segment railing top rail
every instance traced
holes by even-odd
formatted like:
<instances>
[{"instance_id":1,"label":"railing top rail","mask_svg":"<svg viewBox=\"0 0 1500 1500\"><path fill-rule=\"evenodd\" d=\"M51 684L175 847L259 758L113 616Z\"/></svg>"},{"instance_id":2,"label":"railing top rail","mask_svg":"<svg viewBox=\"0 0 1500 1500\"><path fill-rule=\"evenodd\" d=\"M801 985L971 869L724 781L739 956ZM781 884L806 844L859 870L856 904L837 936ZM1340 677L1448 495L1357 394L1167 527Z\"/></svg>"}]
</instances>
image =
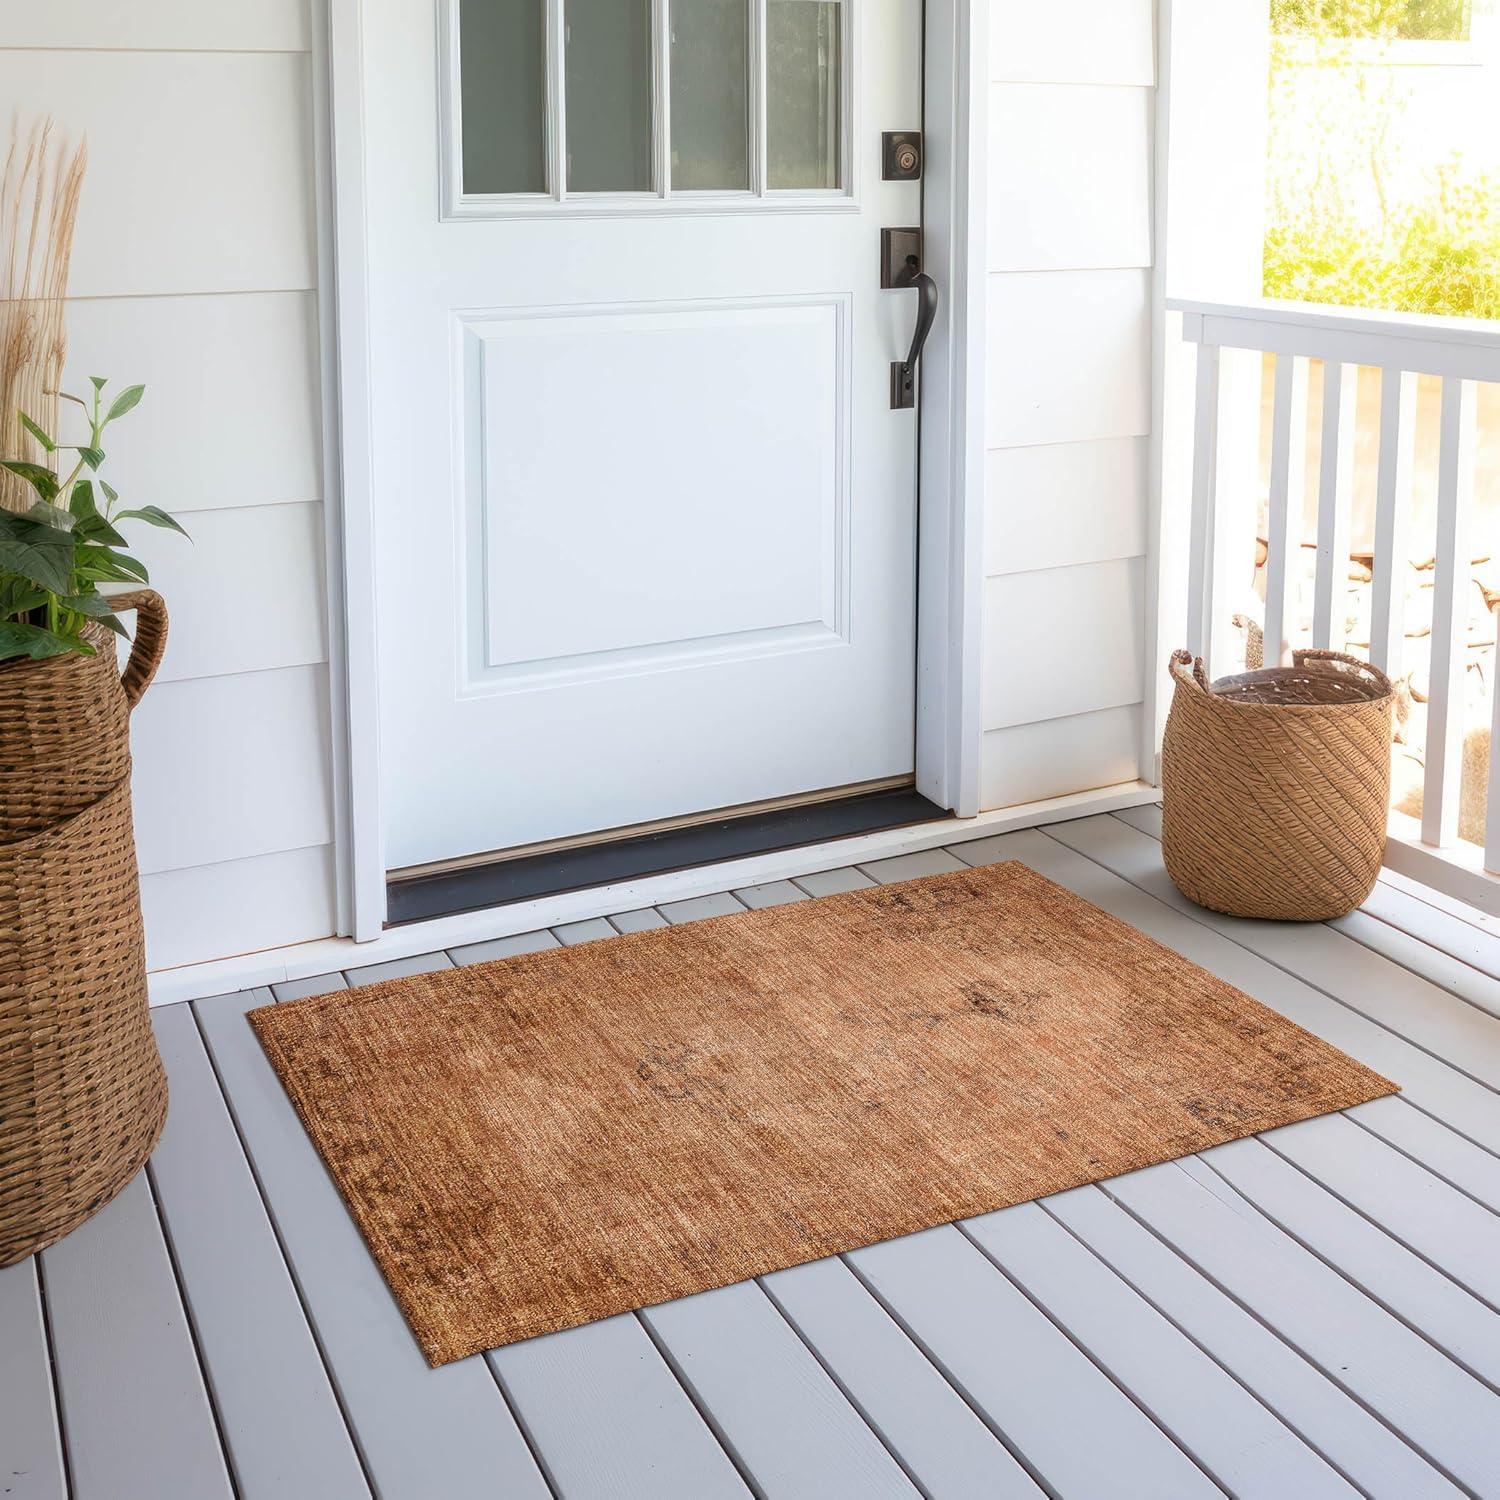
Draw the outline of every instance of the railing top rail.
<instances>
[{"instance_id":1,"label":"railing top rail","mask_svg":"<svg viewBox=\"0 0 1500 1500\"><path fill-rule=\"evenodd\" d=\"M1166 309L1183 315L1183 336L1192 342L1381 366L1488 381L1500 381L1500 321L1321 306L1268 299L1237 304L1167 298Z\"/></svg>"},{"instance_id":2,"label":"railing top rail","mask_svg":"<svg viewBox=\"0 0 1500 1500\"><path fill-rule=\"evenodd\" d=\"M1262 323L1371 334L1395 338L1441 340L1500 349L1500 321L1319 305L1271 299L1235 304L1168 298L1165 305L1169 310L1215 318L1230 318Z\"/></svg>"}]
</instances>

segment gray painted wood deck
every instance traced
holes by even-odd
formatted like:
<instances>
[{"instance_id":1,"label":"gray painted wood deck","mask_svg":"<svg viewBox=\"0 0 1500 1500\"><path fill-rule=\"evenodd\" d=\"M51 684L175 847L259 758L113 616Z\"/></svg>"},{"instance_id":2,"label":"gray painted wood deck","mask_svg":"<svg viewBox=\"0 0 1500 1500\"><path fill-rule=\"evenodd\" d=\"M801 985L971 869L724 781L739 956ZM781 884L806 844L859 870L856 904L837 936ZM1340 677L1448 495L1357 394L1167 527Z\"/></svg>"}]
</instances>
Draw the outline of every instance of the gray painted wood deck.
<instances>
[{"instance_id":1,"label":"gray painted wood deck","mask_svg":"<svg viewBox=\"0 0 1500 1500\"><path fill-rule=\"evenodd\" d=\"M243 1017L269 990L224 996L154 1012L173 1092L168 1131L147 1170L105 1212L42 1256L0 1272L0 1495L18 1500L344 1500L464 1500L465 1496L677 1500L754 1495L793 1500L882 1497L1175 1497L1500 1496L1500 936L1391 884L1342 922L1302 927L1240 922L1191 907L1164 877L1154 808L976 842L276 987L277 1000L390 977L998 860L1018 857L1402 1083L1404 1094L1054 1197L429 1370Z\"/></svg>"}]
</instances>

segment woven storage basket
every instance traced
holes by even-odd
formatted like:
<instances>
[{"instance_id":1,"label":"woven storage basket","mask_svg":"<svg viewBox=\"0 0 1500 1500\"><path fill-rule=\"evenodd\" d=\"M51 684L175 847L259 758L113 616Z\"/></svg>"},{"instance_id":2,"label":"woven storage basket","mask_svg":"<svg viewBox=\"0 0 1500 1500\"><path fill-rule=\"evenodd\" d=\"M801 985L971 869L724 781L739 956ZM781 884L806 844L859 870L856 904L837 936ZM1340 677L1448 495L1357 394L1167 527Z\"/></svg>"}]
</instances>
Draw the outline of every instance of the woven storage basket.
<instances>
[{"instance_id":1,"label":"woven storage basket","mask_svg":"<svg viewBox=\"0 0 1500 1500\"><path fill-rule=\"evenodd\" d=\"M166 1116L166 1079L148 1017L143 937L130 804L128 715L154 675L165 644L166 614L159 595L142 590L114 599L115 608L137 610L136 640L123 680L116 667L114 638L100 627L89 627L96 653L0 665L0 1267L10 1264L59 1239L98 1210L132 1179L155 1146Z\"/></svg>"},{"instance_id":2,"label":"woven storage basket","mask_svg":"<svg viewBox=\"0 0 1500 1500\"><path fill-rule=\"evenodd\" d=\"M1352 657L1325 651L1297 651L1292 667L1257 671L1208 682L1201 662L1178 650L1169 664L1176 685L1163 743L1163 853L1168 874L1183 893L1202 906L1237 916L1312 921L1346 914L1369 896L1381 868L1389 803L1392 687L1383 673Z\"/></svg>"}]
</instances>

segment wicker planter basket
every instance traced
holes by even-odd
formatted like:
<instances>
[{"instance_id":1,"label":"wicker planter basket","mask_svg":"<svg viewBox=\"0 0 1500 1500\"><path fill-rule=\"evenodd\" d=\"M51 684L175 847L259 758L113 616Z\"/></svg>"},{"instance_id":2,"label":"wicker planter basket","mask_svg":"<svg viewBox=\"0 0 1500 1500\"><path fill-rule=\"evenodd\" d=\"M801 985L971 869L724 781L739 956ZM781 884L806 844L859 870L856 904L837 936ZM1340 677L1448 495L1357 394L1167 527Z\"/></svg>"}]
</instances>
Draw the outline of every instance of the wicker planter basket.
<instances>
[{"instance_id":1,"label":"wicker planter basket","mask_svg":"<svg viewBox=\"0 0 1500 1500\"><path fill-rule=\"evenodd\" d=\"M1365 901L1378 877L1384 850L1389 798L1393 688L1384 674L1352 657L1325 651L1295 651L1293 667L1261 670L1208 683L1202 663L1179 650L1169 664L1176 685L1163 743L1163 853L1168 874L1183 893L1202 906L1237 916L1312 921L1345 914Z\"/></svg>"},{"instance_id":2,"label":"wicker planter basket","mask_svg":"<svg viewBox=\"0 0 1500 1500\"><path fill-rule=\"evenodd\" d=\"M166 1079L148 1018L144 950L130 804L128 716L152 679L165 644L167 618L159 595L144 589L115 599L116 608L137 611L136 640L123 680L116 668L113 635L91 626L98 653L0 665L0 1267L10 1264L58 1240L98 1210L131 1180L154 1148L166 1116Z\"/></svg>"}]
</instances>

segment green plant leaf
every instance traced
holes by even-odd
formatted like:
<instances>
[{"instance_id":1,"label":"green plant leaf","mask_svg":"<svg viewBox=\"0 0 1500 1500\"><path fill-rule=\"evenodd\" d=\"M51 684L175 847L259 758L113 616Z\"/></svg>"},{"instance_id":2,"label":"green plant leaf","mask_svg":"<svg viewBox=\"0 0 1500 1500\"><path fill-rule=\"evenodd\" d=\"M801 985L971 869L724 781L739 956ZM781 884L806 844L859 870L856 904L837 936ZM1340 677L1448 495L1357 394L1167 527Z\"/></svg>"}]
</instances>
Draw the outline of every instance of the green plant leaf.
<instances>
[{"instance_id":1,"label":"green plant leaf","mask_svg":"<svg viewBox=\"0 0 1500 1500\"><path fill-rule=\"evenodd\" d=\"M0 590L0 616L17 618L44 606L54 595L20 579L12 577Z\"/></svg>"},{"instance_id":2,"label":"green plant leaf","mask_svg":"<svg viewBox=\"0 0 1500 1500\"><path fill-rule=\"evenodd\" d=\"M97 592L64 598L60 602L67 608L101 624L115 633L128 639L128 633L113 611L111 601Z\"/></svg>"},{"instance_id":3,"label":"green plant leaf","mask_svg":"<svg viewBox=\"0 0 1500 1500\"><path fill-rule=\"evenodd\" d=\"M97 394L102 392L107 383L107 378L95 376L90 376L89 379Z\"/></svg>"},{"instance_id":4,"label":"green plant leaf","mask_svg":"<svg viewBox=\"0 0 1500 1500\"><path fill-rule=\"evenodd\" d=\"M144 565L128 554L102 546L91 544L78 548L78 576L85 581L150 582Z\"/></svg>"},{"instance_id":5,"label":"green plant leaf","mask_svg":"<svg viewBox=\"0 0 1500 1500\"><path fill-rule=\"evenodd\" d=\"M112 505L118 501L119 497L118 491L109 483L101 479L99 482L101 488L110 504Z\"/></svg>"},{"instance_id":6,"label":"green plant leaf","mask_svg":"<svg viewBox=\"0 0 1500 1500\"><path fill-rule=\"evenodd\" d=\"M75 557L75 539L69 533L20 515L0 509L0 573L10 572L43 589L60 595L72 593L72 576Z\"/></svg>"},{"instance_id":7,"label":"green plant leaf","mask_svg":"<svg viewBox=\"0 0 1500 1500\"><path fill-rule=\"evenodd\" d=\"M61 598L59 602L65 607L77 613L83 614L91 618L97 618L113 612L111 602L103 595L94 590Z\"/></svg>"},{"instance_id":8,"label":"green plant leaf","mask_svg":"<svg viewBox=\"0 0 1500 1500\"><path fill-rule=\"evenodd\" d=\"M56 474L40 465L20 460L0 460L0 467L24 479L44 500L49 502L55 500L59 491L59 484Z\"/></svg>"},{"instance_id":9,"label":"green plant leaf","mask_svg":"<svg viewBox=\"0 0 1500 1500\"><path fill-rule=\"evenodd\" d=\"M77 535L87 542L108 548L124 548L127 544L126 538L118 532L112 524L99 513L95 512L90 516L80 519L77 524Z\"/></svg>"},{"instance_id":10,"label":"green plant leaf","mask_svg":"<svg viewBox=\"0 0 1500 1500\"><path fill-rule=\"evenodd\" d=\"M94 647L80 637L63 635L38 626L16 621L2 621L0 625L0 660L19 658L40 660L72 652L95 655Z\"/></svg>"},{"instance_id":11,"label":"green plant leaf","mask_svg":"<svg viewBox=\"0 0 1500 1500\"><path fill-rule=\"evenodd\" d=\"M87 541L111 547L126 547L126 540L112 524L98 511L93 492L92 481L82 480L75 484L69 505L77 521L77 533Z\"/></svg>"},{"instance_id":12,"label":"green plant leaf","mask_svg":"<svg viewBox=\"0 0 1500 1500\"><path fill-rule=\"evenodd\" d=\"M75 518L69 511L49 502L37 500L25 514L27 518L61 531L68 532L74 530Z\"/></svg>"},{"instance_id":13,"label":"green plant leaf","mask_svg":"<svg viewBox=\"0 0 1500 1500\"><path fill-rule=\"evenodd\" d=\"M141 519L154 526L173 530L186 537L190 535L180 523L159 507L153 505L121 512L116 515L115 520Z\"/></svg>"},{"instance_id":14,"label":"green plant leaf","mask_svg":"<svg viewBox=\"0 0 1500 1500\"><path fill-rule=\"evenodd\" d=\"M138 384L127 387L112 403L105 418L106 424L113 421L129 412L140 402L145 391L144 385Z\"/></svg>"},{"instance_id":15,"label":"green plant leaf","mask_svg":"<svg viewBox=\"0 0 1500 1500\"><path fill-rule=\"evenodd\" d=\"M23 427L42 447L45 451L50 453L56 451L57 445L41 426L23 412L18 412L19 419Z\"/></svg>"},{"instance_id":16,"label":"green plant leaf","mask_svg":"<svg viewBox=\"0 0 1500 1500\"><path fill-rule=\"evenodd\" d=\"M105 454L103 450L95 447L80 446L76 450L84 462L93 470L97 471L105 461Z\"/></svg>"}]
</instances>

